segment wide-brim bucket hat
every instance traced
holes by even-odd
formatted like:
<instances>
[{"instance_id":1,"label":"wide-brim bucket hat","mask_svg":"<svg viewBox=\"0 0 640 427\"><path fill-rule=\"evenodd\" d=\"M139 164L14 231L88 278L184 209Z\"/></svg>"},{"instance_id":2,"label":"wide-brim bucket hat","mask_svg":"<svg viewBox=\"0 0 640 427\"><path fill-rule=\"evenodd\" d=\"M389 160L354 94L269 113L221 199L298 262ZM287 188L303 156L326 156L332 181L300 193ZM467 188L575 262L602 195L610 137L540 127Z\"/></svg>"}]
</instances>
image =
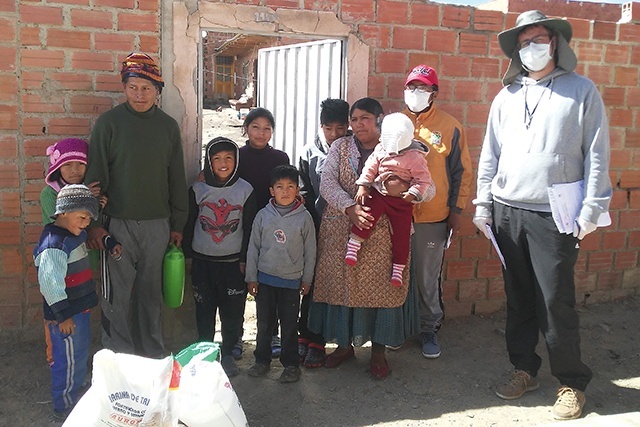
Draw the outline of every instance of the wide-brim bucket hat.
<instances>
[{"instance_id":1,"label":"wide-brim bucket hat","mask_svg":"<svg viewBox=\"0 0 640 427\"><path fill-rule=\"evenodd\" d=\"M577 59L569 44L572 38L572 29L571 25L567 20L560 18L549 18L541 12L537 10L531 10L520 14L516 20L516 25L512 28L499 33L498 38L499 44L503 52L511 61L507 70L503 78L503 83L505 86L511 83L523 70L517 47L517 39L519 34L525 27L533 25L541 25L553 30L556 35L558 40L557 47L557 66L569 71L573 71L577 65Z\"/></svg>"}]
</instances>

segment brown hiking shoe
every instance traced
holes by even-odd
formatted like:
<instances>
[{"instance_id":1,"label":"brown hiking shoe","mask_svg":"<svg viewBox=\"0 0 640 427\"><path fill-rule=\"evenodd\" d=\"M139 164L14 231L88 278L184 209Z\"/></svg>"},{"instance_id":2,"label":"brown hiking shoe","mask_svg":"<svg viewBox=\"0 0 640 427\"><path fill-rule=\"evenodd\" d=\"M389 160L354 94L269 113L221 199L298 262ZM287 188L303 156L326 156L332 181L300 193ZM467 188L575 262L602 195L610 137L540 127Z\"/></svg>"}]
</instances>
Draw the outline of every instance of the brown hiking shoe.
<instances>
[{"instance_id":1,"label":"brown hiking shoe","mask_svg":"<svg viewBox=\"0 0 640 427\"><path fill-rule=\"evenodd\" d=\"M569 420L579 418L581 415L586 399L584 392L577 389L565 386L561 386L557 393L557 400L553 407L552 412L555 419L562 420Z\"/></svg>"},{"instance_id":2,"label":"brown hiking shoe","mask_svg":"<svg viewBox=\"0 0 640 427\"><path fill-rule=\"evenodd\" d=\"M524 371L515 369L507 382L497 387L496 394L501 398L507 400L511 400L519 398L527 392L535 390L539 388L539 383L537 379Z\"/></svg>"}]
</instances>

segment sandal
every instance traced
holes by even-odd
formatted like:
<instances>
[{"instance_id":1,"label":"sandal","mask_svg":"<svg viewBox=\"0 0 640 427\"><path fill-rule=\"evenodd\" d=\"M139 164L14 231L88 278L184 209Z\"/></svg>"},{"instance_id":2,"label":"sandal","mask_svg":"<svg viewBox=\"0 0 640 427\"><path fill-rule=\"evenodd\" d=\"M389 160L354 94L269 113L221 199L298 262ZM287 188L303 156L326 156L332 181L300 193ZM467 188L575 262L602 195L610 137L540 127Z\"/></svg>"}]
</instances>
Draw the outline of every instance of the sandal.
<instances>
[{"instance_id":1,"label":"sandal","mask_svg":"<svg viewBox=\"0 0 640 427\"><path fill-rule=\"evenodd\" d=\"M335 368L339 366L344 362L350 358L355 357L355 353L353 347L350 347L348 351L343 354L336 354L337 350L332 353L326 357L325 363L324 365L328 368Z\"/></svg>"},{"instance_id":2,"label":"sandal","mask_svg":"<svg viewBox=\"0 0 640 427\"><path fill-rule=\"evenodd\" d=\"M315 343L310 343L308 347L308 351L303 363L306 368L317 368L323 366L325 363L326 358L325 349L322 345Z\"/></svg>"},{"instance_id":3,"label":"sandal","mask_svg":"<svg viewBox=\"0 0 640 427\"><path fill-rule=\"evenodd\" d=\"M373 364L373 361L370 361L369 368L369 372L373 380L382 380L388 377L391 372L391 370L388 363L385 358L385 364L382 366L377 366Z\"/></svg>"}]
</instances>

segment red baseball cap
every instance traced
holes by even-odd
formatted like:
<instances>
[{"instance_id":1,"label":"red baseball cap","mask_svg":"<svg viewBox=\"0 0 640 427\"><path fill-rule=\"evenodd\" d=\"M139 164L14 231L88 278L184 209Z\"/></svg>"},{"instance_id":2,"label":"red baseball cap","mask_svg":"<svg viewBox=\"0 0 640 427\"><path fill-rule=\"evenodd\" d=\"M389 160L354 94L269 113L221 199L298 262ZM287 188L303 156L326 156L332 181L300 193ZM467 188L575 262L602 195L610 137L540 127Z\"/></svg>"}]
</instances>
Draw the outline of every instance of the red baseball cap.
<instances>
[{"instance_id":1,"label":"red baseball cap","mask_svg":"<svg viewBox=\"0 0 640 427\"><path fill-rule=\"evenodd\" d=\"M427 85L432 86L438 86L438 80L436 72L433 68L426 65L419 65L414 67L407 77L405 84L406 87L410 82L415 81L419 81Z\"/></svg>"}]
</instances>

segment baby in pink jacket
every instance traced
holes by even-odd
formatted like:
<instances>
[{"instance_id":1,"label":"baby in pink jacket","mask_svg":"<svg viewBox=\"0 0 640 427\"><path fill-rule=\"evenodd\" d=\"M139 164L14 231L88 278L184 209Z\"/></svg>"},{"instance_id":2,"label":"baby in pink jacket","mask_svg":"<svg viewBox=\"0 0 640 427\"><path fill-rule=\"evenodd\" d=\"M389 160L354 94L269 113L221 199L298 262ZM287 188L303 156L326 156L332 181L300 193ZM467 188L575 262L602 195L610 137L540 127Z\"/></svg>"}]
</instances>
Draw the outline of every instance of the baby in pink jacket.
<instances>
[{"instance_id":1,"label":"baby in pink jacket","mask_svg":"<svg viewBox=\"0 0 640 427\"><path fill-rule=\"evenodd\" d=\"M435 189L427 166L426 155L429 149L414 138L414 126L410 119L402 113L394 113L385 117L381 126L381 140L367 160L357 181L358 189L355 199L357 203L370 207L369 214L373 216L372 226L368 229L362 229L352 226L345 259L346 264L353 266L357 263L357 254L362 242L368 238L381 215L386 212L392 228L392 258L393 266L391 280L393 286L402 286L402 274L407 262L409 253L413 203L427 201L434 197Z\"/></svg>"}]
</instances>

